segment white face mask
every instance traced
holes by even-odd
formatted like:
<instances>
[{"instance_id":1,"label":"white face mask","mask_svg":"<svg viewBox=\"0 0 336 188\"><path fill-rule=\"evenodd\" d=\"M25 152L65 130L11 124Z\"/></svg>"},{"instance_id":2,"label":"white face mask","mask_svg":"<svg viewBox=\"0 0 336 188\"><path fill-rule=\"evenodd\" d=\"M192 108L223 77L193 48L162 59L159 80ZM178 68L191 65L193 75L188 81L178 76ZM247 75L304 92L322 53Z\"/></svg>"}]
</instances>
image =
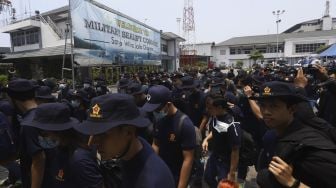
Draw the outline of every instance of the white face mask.
<instances>
[{"instance_id":1,"label":"white face mask","mask_svg":"<svg viewBox=\"0 0 336 188\"><path fill-rule=\"evenodd\" d=\"M75 108L78 108L80 106L80 102L77 100L72 100L71 102L71 106Z\"/></svg>"},{"instance_id":2,"label":"white face mask","mask_svg":"<svg viewBox=\"0 0 336 188\"><path fill-rule=\"evenodd\" d=\"M59 88L62 89L66 88L66 84L59 84Z\"/></svg>"},{"instance_id":3,"label":"white face mask","mask_svg":"<svg viewBox=\"0 0 336 188\"><path fill-rule=\"evenodd\" d=\"M84 83L83 85L84 89L86 89L90 87L91 85L87 83Z\"/></svg>"},{"instance_id":4,"label":"white face mask","mask_svg":"<svg viewBox=\"0 0 336 188\"><path fill-rule=\"evenodd\" d=\"M231 120L233 121L229 124L224 122L222 122L218 120L216 121L216 125L213 125L213 128L219 133L223 133L228 132L228 128L232 126L235 126L237 124L241 124L238 122L234 122L234 119ZM238 135L236 129L235 130L236 135Z\"/></svg>"}]
</instances>

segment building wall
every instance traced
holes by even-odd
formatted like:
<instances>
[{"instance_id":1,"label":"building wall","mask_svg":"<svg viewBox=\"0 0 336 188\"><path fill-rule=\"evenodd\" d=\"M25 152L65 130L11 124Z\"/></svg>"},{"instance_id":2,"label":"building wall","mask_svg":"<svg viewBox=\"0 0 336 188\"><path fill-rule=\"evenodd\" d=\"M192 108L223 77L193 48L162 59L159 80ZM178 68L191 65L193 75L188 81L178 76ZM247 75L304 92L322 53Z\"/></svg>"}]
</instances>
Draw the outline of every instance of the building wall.
<instances>
[{"instance_id":1,"label":"building wall","mask_svg":"<svg viewBox=\"0 0 336 188\"><path fill-rule=\"evenodd\" d=\"M33 50L38 49L40 48L39 44L30 44L32 45L17 46L12 47L14 48L14 52L20 52L29 50Z\"/></svg>"},{"instance_id":2,"label":"building wall","mask_svg":"<svg viewBox=\"0 0 336 188\"><path fill-rule=\"evenodd\" d=\"M212 43L207 43L203 44L196 44L195 47L196 53L197 55L206 56L212 56Z\"/></svg>"},{"instance_id":3,"label":"building wall","mask_svg":"<svg viewBox=\"0 0 336 188\"><path fill-rule=\"evenodd\" d=\"M42 23L41 24L42 42L42 48L52 47L57 46L64 45L64 43L65 41L60 39L58 36L49 25Z\"/></svg>"}]
</instances>

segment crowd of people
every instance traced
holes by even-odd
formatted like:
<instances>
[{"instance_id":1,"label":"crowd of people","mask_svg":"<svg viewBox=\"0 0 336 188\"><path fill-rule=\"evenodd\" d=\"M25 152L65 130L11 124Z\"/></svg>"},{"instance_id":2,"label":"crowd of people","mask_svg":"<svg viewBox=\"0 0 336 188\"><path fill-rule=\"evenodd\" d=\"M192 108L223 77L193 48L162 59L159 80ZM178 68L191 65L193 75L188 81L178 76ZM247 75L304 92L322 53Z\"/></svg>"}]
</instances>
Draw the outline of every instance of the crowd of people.
<instances>
[{"instance_id":1,"label":"crowd of people","mask_svg":"<svg viewBox=\"0 0 336 188\"><path fill-rule=\"evenodd\" d=\"M317 64L308 68L278 67L254 67L250 71L232 69L224 71L217 68L210 70L197 71L193 70L173 73L160 72L123 74L117 84L117 93L110 92L104 79L84 80L82 86L74 90L64 81L56 82L50 79L36 81L19 78L12 78L7 85L1 88L2 96L0 103L0 164L9 170L8 178L1 185L10 187L39 188L83 187L98 188L112 188L116 187L135 188L238 187L238 182L242 182L246 179L249 169L254 168L257 172L257 184L262 188L289 187L293 188L312 187L334 187L336 183L336 89L335 70Z\"/></svg>"}]
</instances>

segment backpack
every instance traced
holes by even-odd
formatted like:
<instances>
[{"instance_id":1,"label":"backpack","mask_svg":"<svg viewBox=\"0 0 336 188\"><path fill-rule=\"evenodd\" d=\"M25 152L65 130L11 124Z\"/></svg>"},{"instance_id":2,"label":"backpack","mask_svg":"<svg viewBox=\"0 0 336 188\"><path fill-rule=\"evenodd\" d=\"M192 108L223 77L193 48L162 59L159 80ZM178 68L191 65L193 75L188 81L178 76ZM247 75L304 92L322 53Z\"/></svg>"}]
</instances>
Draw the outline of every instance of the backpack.
<instances>
[{"instance_id":1,"label":"backpack","mask_svg":"<svg viewBox=\"0 0 336 188\"><path fill-rule=\"evenodd\" d=\"M191 171L189 184L191 188L195 188L202 187L202 179L204 171L204 165L202 161L201 162L202 156L202 135L198 127L194 126L194 128L196 136L196 141L195 139L196 146L194 150L194 159L192 169ZM181 133L184 120L188 117L187 115L183 114L180 117L178 125L177 136L178 140L181 140Z\"/></svg>"},{"instance_id":2,"label":"backpack","mask_svg":"<svg viewBox=\"0 0 336 188\"><path fill-rule=\"evenodd\" d=\"M242 129L241 147L239 153L239 161L244 165L249 166L253 166L257 160L258 154L257 146L251 134L246 131Z\"/></svg>"},{"instance_id":3,"label":"backpack","mask_svg":"<svg viewBox=\"0 0 336 188\"><path fill-rule=\"evenodd\" d=\"M16 155L18 147L17 137L15 137L12 125L9 122L6 116L6 115L1 112L0 113L0 153L1 153L0 157L0 161L7 160Z\"/></svg>"}]
</instances>

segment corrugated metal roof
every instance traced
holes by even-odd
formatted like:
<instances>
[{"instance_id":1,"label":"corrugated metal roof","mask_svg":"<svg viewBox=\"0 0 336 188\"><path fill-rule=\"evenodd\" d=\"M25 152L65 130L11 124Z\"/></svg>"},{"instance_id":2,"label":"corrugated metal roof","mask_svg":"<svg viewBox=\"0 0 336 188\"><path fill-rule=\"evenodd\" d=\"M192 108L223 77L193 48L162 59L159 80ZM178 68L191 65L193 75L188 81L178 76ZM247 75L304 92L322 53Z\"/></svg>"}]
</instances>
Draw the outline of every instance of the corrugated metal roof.
<instances>
[{"instance_id":1,"label":"corrugated metal roof","mask_svg":"<svg viewBox=\"0 0 336 188\"><path fill-rule=\"evenodd\" d=\"M64 12L68 12L69 10L69 6L67 6L69 5L65 6L55 9L42 13L40 14L43 16L47 16L53 14L58 14Z\"/></svg>"},{"instance_id":2,"label":"corrugated metal roof","mask_svg":"<svg viewBox=\"0 0 336 188\"><path fill-rule=\"evenodd\" d=\"M166 39L167 40L175 39L179 39L183 41L185 41L185 39L171 32L165 32L163 33L162 34L162 38Z\"/></svg>"},{"instance_id":3,"label":"corrugated metal roof","mask_svg":"<svg viewBox=\"0 0 336 188\"><path fill-rule=\"evenodd\" d=\"M56 56L63 55L64 53L64 45L60 46L53 47L40 49L39 50L35 50L20 52L5 54L5 58L3 58L4 60L9 59L29 58L36 57L43 57ZM66 54L71 54L71 45L69 44L67 44Z\"/></svg>"},{"instance_id":4,"label":"corrugated metal roof","mask_svg":"<svg viewBox=\"0 0 336 188\"><path fill-rule=\"evenodd\" d=\"M232 38L223 42L216 44L216 46L225 46L240 45L261 44L276 43L277 41L277 34L273 34L269 35L262 35L252 36L238 37ZM331 36L335 36L336 38L336 30L331 30L327 31L313 31L309 32L293 33L283 33L279 34L279 42L281 43L285 42L286 39L303 38L314 37Z\"/></svg>"}]
</instances>

